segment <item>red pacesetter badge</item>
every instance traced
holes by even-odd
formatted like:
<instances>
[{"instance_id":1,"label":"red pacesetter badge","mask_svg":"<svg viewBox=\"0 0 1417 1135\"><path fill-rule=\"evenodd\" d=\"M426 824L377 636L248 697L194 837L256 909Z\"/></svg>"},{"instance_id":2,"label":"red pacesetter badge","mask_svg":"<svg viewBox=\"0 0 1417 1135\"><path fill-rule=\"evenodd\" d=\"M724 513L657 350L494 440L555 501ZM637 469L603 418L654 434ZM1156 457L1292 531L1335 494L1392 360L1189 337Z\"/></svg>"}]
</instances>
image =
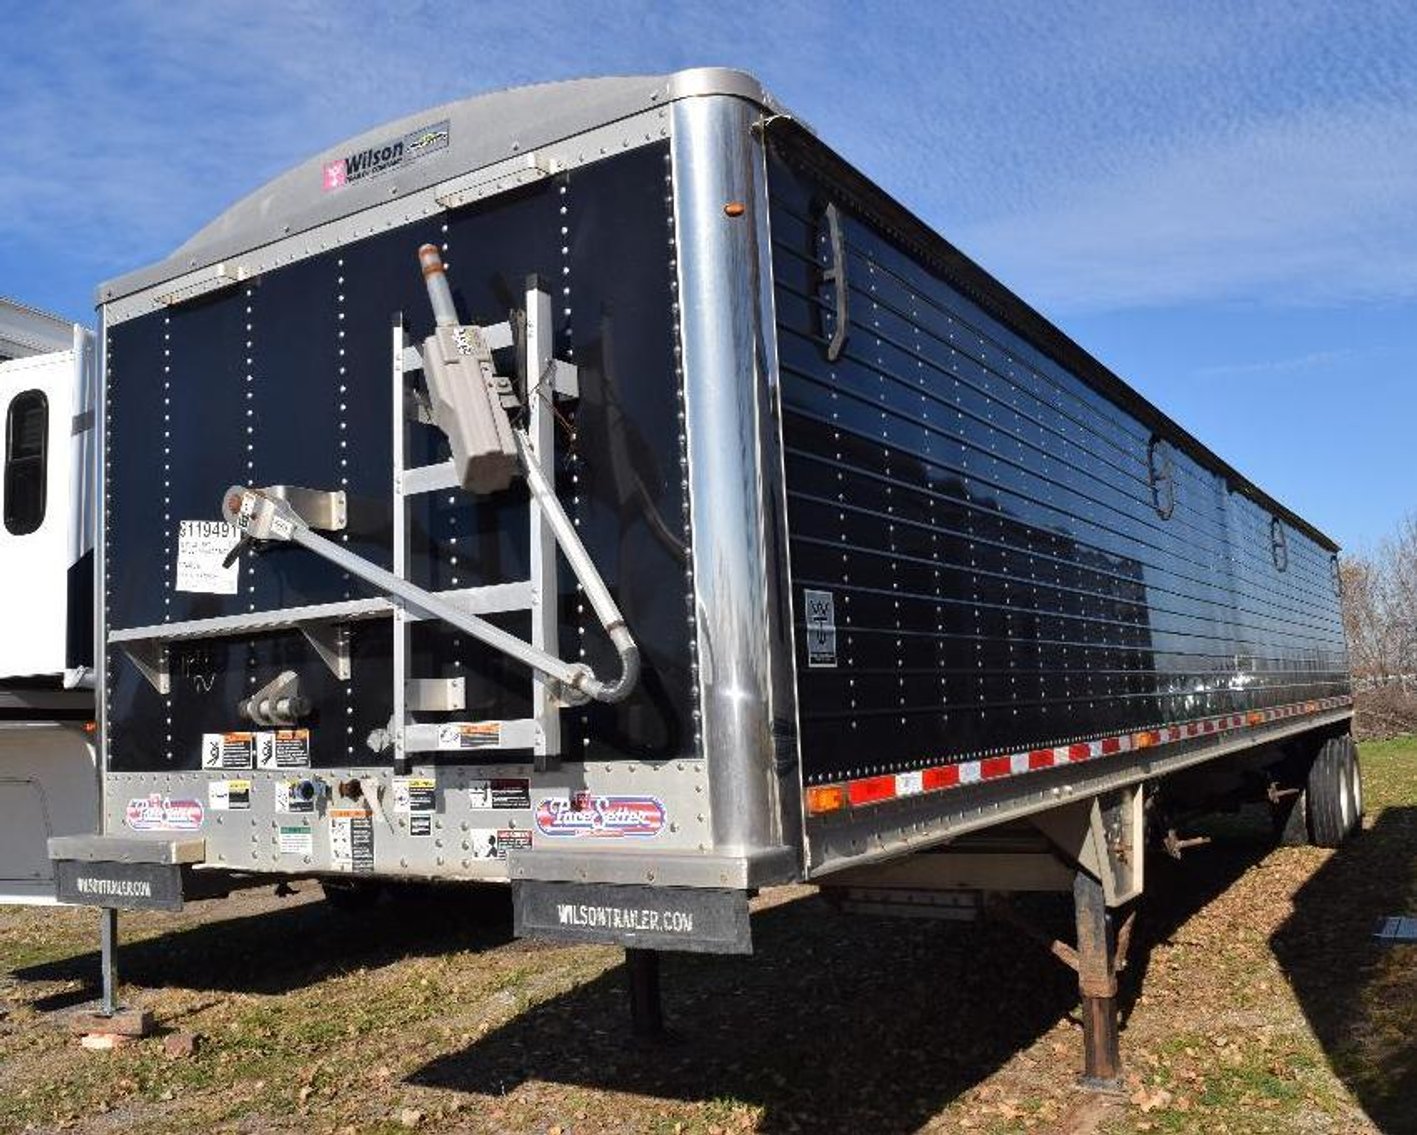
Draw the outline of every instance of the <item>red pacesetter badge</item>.
<instances>
[{"instance_id":1,"label":"red pacesetter badge","mask_svg":"<svg viewBox=\"0 0 1417 1135\"><path fill-rule=\"evenodd\" d=\"M201 829L204 819L204 807L199 801L190 799L173 799L157 792L145 797L130 798L125 809L125 822L132 829L138 831L195 831Z\"/></svg>"},{"instance_id":2,"label":"red pacesetter badge","mask_svg":"<svg viewBox=\"0 0 1417 1135\"><path fill-rule=\"evenodd\" d=\"M553 838L601 837L610 838L653 838L664 828L666 813L663 803L658 798L634 796L604 796L583 792L569 797L551 797L540 800L535 811L535 825L541 834Z\"/></svg>"}]
</instances>

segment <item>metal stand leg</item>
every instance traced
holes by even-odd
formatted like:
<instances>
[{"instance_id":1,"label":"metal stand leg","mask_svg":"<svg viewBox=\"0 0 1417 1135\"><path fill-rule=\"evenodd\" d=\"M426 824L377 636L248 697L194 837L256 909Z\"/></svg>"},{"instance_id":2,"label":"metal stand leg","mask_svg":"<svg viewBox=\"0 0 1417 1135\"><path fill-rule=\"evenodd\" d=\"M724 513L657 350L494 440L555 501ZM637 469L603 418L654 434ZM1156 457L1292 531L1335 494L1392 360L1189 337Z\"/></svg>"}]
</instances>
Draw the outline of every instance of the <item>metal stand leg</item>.
<instances>
[{"instance_id":1,"label":"metal stand leg","mask_svg":"<svg viewBox=\"0 0 1417 1135\"><path fill-rule=\"evenodd\" d=\"M1079 984L1081 995L1085 1057L1083 1085L1098 1090L1116 1090L1120 1085L1121 1067L1117 1005L1116 948L1101 882L1079 870L1074 882Z\"/></svg>"},{"instance_id":2,"label":"metal stand leg","mask_svg":"<svg viewBox=\"0 0 1417 1135\"><path fill-rule=\"evenodd\" d=\"M626 948L626 967L629 989L632 1029L634 1036L642 1040L654 1040L663 1037L664 1031L659 975L659 953L653 950Z\"/></svg>"},{"instance_id":3,"label":"metal stand leg","mask_svg":"<svg viewBox=\"0 0 1417 1135\"><path fill-rule=\"evenodd\" d=\"M101 1011L104 1016L112 1017L118 1010L117 995L118 977L116 953L117 947L118 911L113 908L100 908L100 918L102 1000Z\"/></svg>"}]
</instances>

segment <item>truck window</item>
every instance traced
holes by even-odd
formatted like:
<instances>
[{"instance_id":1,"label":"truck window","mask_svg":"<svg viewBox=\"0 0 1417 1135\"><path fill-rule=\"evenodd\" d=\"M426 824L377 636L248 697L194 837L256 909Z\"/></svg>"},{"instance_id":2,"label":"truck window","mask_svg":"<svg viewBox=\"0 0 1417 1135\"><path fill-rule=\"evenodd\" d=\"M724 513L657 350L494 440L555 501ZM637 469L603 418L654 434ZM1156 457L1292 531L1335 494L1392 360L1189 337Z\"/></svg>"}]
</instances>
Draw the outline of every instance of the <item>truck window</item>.
<instances>
[{"instance_id":1,"label":"truck window","mask_svg":"<svg viewBox=\"0 0 1417 1135\"><path fill-rule=\"evenodd\" d=\"M18 394L12 399L6 418L4 482L4 522L6 530L13 535L27 535L37 530L43 522L46 503L47 437L48 404L45 394L37 389Z\"/></svg>"}]
</instances>

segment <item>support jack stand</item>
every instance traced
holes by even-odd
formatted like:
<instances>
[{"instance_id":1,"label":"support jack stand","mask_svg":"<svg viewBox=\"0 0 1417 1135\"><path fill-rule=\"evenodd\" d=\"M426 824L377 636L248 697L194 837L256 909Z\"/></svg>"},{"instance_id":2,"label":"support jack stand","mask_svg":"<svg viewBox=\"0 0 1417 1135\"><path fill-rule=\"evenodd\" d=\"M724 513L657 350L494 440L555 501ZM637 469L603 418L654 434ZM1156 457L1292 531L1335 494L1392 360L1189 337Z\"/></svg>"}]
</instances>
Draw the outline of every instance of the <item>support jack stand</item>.
<instances>
[{"instance_id":1,"label":"support jack stand","mask_svg":"<svg viewBox=\"0 0 1417 1135\"><path fill-rule=\"evenodd\" d=\"M123 1008L118 1003L117 945L118 941L118 911L113 908L100 908L101 966L102 995L99 1010L78 1013L70 1020L71 1031L80 1036L86 1048L111 1048L130 1040L144 1037L153 1033L154 1023L150 1011Z\"/></svg>"},{"instance_id":2,"label":"support jack stand","mask_svg":"<svg viewBox=\"0 0 1417 1135\"><path fill-rule=\"evenodd\" d=\"M642 1042L659 1042L665 1038L660 981L659 952L646 949L626 948L626 969L633 1037Z\"/></svg>"}]
</instances>

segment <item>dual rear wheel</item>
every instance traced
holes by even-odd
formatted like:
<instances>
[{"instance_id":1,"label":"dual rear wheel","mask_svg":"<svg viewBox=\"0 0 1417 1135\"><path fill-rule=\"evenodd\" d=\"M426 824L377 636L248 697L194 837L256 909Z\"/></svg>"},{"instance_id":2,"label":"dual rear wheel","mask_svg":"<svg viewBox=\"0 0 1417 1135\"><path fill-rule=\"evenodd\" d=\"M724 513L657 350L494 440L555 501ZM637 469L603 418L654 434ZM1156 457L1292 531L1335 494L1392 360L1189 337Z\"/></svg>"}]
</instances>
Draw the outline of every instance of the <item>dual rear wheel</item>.
<instances>
[{"instance_id":1,"label":"dual rear wheel","mask_svg":"<svg viewBox=\"0 0 1417 1135\"><path fill-rule=\"evenodd\" d=\"M1360 764L1356 746L1350 734L1329 737L1320 748L1310 769L1304 793L1301 798L1310 842L1319 847L1338 847L1349 835L1360 827L1363 811L1363 794Z\"/></svg>"}]
</instances>

